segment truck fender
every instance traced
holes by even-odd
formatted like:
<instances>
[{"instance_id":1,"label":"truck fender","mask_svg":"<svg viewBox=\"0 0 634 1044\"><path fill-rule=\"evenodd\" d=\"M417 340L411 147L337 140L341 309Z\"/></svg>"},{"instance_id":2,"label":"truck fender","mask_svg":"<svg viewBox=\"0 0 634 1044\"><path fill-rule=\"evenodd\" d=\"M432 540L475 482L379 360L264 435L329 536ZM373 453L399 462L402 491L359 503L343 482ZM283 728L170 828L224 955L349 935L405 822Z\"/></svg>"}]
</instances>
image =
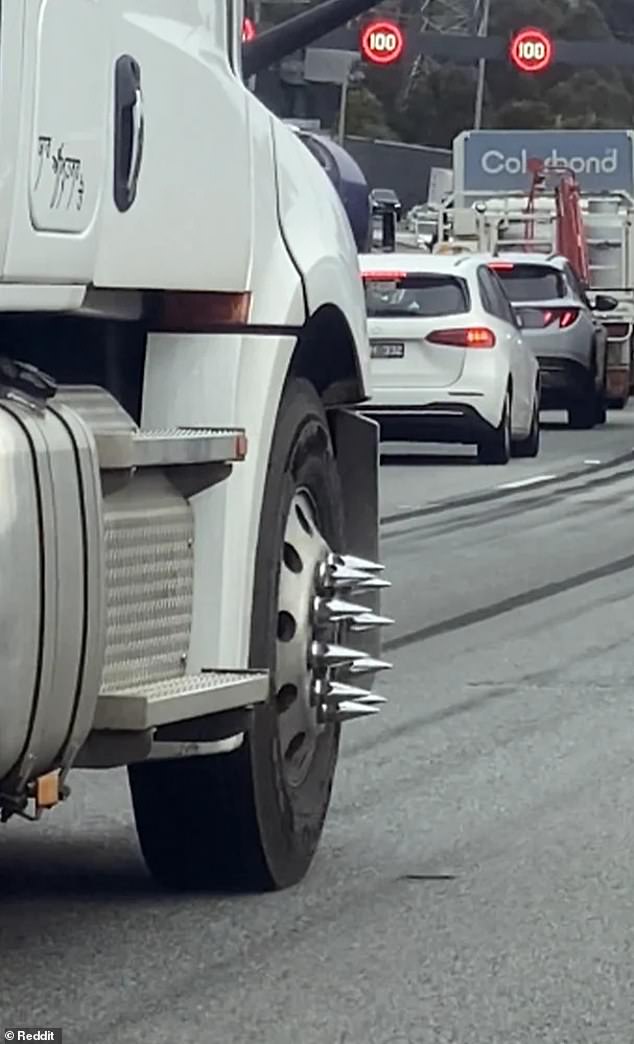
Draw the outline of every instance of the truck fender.
<instances>
[{"instance_id":1,"label":"truck fender","mask_svg":"<svg viewBox=\"0 0 634 1044\"><path fill-rule=\"evenodd\" d=\"M220 664L226 669L246 667L248 660L254 564L268 456L282 389L293 358L297 338L289 334L235 333L198 336L159 333L148 338L142 417L143 428L204 427L213 421L215 427L246 427L248 442L247 457L226 480L192 498L195 526L193 617L188 663L190 673Z\"/></svg>"},{"instance_id":2,"label":"truck fender","mask_svg":"<svg viewBox=\"0 0 634 1044\"><path fill-rule=\"evenodd\" d=\"M284 125L272 119L277 170L278 218L287 248L303 281L308 316L313 315L325 306L334 307L347 321L352 337L361 384L359 399L370 395L370 357L364 292L355 242L344 207L328 176L298 137Z\"/></svg>"}]
</instances>

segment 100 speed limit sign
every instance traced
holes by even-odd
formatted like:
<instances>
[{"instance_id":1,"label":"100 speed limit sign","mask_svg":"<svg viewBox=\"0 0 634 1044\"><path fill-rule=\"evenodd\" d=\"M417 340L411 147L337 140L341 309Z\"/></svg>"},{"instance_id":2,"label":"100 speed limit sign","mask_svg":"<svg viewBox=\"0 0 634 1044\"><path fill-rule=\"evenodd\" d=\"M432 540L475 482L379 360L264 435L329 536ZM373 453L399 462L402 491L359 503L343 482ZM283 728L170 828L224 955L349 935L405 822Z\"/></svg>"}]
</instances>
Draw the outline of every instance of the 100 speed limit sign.
<instances>
[{"instance_id":1,"label":"100 speed limit sign","mask_svg":"<svg viewBox=\"0 0 634 1044\"><path fill-rule=\"evenodd\" d=\"M554 57L554 44L550 37L541 29L527 28L516 34L511 42L510 53L511 61L522 72L534 73L543 71L551 65Z\"/></svg>"},{"instance_id":2,"label":"100 speed limit sign","mask_svg":"<svg viewBox=\"0 0 634 1044\"><path fill-rule=\"evenodd\" d=\"M403 32L397 23L389 21L375 21L366 26L362 32L360 45L362 54L365 59L375 64L384 65L391 64L400 58L404 50L405 40Z\"/></svg>"}]
</instances>

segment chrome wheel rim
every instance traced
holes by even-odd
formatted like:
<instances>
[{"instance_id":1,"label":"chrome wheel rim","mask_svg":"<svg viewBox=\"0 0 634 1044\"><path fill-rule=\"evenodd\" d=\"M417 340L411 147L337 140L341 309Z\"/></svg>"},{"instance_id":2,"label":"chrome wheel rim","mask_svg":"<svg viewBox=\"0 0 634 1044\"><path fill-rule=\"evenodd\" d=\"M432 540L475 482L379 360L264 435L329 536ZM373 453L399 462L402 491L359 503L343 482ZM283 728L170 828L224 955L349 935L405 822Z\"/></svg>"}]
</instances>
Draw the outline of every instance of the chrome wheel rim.
<instances>
[{"instance_id":1,"label":"chrome wheel rim","mask_svg":"<svg viewBox=\"0 0 634 1044\"><path fill-rule=\"evenodd\" d=\"M320 626L316 617L317 579L331 552L319 528L312 498L306 490L298 489L293 497L286 522L280 567L278 591L275 678L275 695L279 740L286 778L291 787L300 786L310 769L320 735L326 727L320 712L320 694L330 671L320 671L312 652L314 641L335 641L340 626L327 621Z\"/></svg>"}]
</instances>

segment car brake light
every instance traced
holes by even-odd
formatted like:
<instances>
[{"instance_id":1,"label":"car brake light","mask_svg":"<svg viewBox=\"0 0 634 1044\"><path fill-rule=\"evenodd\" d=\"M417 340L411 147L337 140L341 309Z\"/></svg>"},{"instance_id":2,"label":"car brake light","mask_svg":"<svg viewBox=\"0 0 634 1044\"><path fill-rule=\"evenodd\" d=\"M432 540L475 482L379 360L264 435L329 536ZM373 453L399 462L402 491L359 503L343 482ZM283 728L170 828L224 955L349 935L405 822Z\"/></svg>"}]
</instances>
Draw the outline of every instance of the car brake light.
<instances>
[{"instance_id":1,"label":"car brake light","mask_svg":"<svg viewBox=\"0 0 634 1044\"><path fill-rule=\"evenodd\" d=\"M385 271L374 271L363 273L363 280L367 282L398 282L405 278L407 273L403 272Z\"/></svg>"},{"instance_id":2,"label":"car brake light","mask_svg":"<svg viewBox=\"0 0 634 1044\"><path fill-rule=\"evenodd\" d=\"M509 271L514 269L514 264L510 262L491 262L488 267L494 270Z\"/></svg>"},{"instance_id":3,"label":"car brake light","mask_svg":"<svg viewBox=\"0 0 634 1044\"><path fill-rule=\"evenodd\" d=\"M579 309L569 309L562 312L559 320L561 328L566 328L574 324L579 315Z\"/></svg>"},{"instance_id":4,"label":"car brake light","mask_svg":"<svg viewBox=\"0 0 634 1044\"><path fill-rule=\"evenodd\" d=\"M554 309L548 309L543 311L544 326L546 327L558 322L561 329L566 329L573 325L578 318L579 314L579 309L575 308L556 308Z\"/></svg>"},{"instance_id":5,"label":"car brake light","mask_svg":"<svg viewBox=\"0 0 634 1044\"><path fill-rule=\"evenodd\" d=\"M470 327L464 328L437 330L427 335L426 340L434 344L467 348L493 348L496 344L496 337L492 330L486 328Z\"/></svg>"}]
</instances>

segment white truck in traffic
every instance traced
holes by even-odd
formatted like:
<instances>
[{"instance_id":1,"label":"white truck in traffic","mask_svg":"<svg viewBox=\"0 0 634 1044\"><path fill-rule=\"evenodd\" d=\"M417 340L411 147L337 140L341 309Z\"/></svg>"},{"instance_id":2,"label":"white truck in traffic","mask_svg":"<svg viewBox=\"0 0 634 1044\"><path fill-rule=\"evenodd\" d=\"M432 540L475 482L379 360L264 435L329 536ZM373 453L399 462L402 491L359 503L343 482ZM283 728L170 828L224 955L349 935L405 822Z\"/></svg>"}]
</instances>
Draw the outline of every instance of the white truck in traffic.
<instances>
[{"instance_id":1,"label":"white truck in traffic","mask_svg":"<svg viewBox=\"0 0 634 1044\"><path fill-rule=\"evenodd\" d=\"M378 428L356 410L368 395L368 357L364 297L352 233L336 192L305 146L258 102L245 85L241 70L242 4L204 0L6 0L0 10L0 335L0 809L4 821L15 815L35 818L67 796L70 769L128 767L138 837L149 869L164 885L267 889L290 885L306 873L319 839L330 798L342 721L375 713L382 699L366 687L386 664L378 658L382 578L378 555Z\"/></svg>"}]
</instances>

